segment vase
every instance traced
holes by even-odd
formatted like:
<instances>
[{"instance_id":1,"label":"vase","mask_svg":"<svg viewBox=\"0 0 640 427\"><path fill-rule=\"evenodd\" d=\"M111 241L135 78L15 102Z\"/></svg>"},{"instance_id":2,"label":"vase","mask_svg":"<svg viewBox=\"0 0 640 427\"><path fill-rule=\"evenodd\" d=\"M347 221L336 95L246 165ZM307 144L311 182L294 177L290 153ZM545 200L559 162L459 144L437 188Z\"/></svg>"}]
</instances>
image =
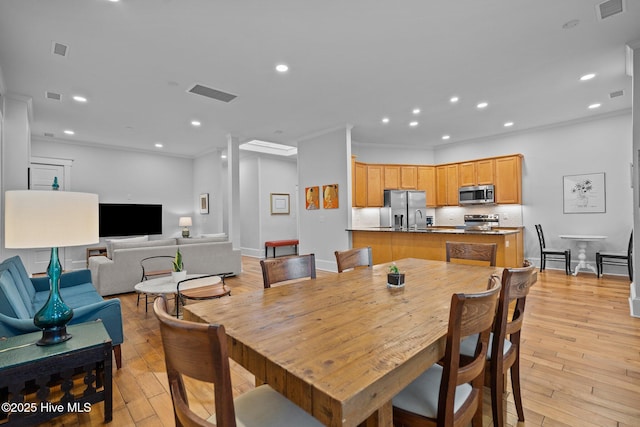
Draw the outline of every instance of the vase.
<instances>
[{"instance_id":1,"label":"vase","mask_svg":"<svg viewBox=\"0 0 640 427\"><path fill-rule=\"evenodd\" d=\"M394 286L396 287L403 286L405 282L405 274L403 273L388 273L387 276L387 281L388 285Z\"/></svg>"},{"instance_id":2,"label":"vase","mask_svg":"<svg viewBox=\"0 0 640 427\"><path fill-rule=\"evenodd\" d=\"M175 283L177 283L186 279L187 271L185 270L181 270L183 271L175 272L177 271L172 271L172 278Z\"/></svg>"}]
</instances>

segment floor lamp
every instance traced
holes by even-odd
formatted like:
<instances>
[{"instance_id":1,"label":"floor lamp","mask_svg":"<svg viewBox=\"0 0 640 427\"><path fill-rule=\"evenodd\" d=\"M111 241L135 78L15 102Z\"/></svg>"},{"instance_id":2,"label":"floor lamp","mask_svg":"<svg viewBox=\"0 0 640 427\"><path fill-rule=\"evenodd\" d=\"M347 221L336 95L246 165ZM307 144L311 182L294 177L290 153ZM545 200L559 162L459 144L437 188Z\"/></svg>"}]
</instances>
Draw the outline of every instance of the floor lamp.
<instances>
[{"instance_id":1,"label":"floor lamp","mask_svg":"<svg viewBox=\"0 0 640 427\"><path fill-rule=\"evenodd\" d=\"M34 316L34 324L44 332L37 345L51 345L66 341L72 337L66 332L66 326L73 316L73 310L64 303L60 294L60 277L62 271L58 256L58 247L64 247L94 244L98 242L98 195L74 192L26 190L22 191L6 191L5 196L5 248L51 248L51 257L47 272L49 277L50 291L48 299L44 305Z\"/></svg>"}]
</instances>

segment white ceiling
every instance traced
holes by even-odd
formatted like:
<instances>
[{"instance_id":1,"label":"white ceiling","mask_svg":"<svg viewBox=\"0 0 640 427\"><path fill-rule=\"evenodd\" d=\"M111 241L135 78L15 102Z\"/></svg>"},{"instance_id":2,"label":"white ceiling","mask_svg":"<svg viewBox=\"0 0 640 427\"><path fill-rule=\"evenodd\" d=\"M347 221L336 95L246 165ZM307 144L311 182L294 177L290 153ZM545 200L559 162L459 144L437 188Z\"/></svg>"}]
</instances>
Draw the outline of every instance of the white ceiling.
<instances>
[{"instance_id":1,"label":"white ceiling","mask_svg":"<svg viewBox=\"0 0 640 427\"><path fill-rule=\"evenodd\" d=\"M1 0L0 5L0 65L6 91L33 98L32 135L37 138L51 132L56 139L156 151L154 143L163 142L165 153L194 156L226 145L226 134L236 135L243 141L255 138L291 144L307 135L351 123L353 140L371 144L431 147L443 144L442 135L450 134L452 143L628 109L631 105L631 78L625 74L625 44L640 39L640 0L626 0L626 12L600 21L595 0L466 0L444 1L406 0L393 2L374 0L121 0L118 4L104 0ZM197 83L238 96L227 104L186 92ZM52 42L69 45L67 57L52 55ZM283 75L274 70L276 63L287 63L291 69ZM61 102L44 98L46 90L62 94ZM90 100L81 105L70 98L79 93ZM598 76L584 83L578 77L591 72ZM563 24L579 19L579 25L563 30ZM487 100L489 107L479 112L475 104ZM624 95L610 100L609 93L623 89ZM190 126L192 118L202 121L200 129ZM455 106L448 101L454 94L461 98ZM588 104L601 103L600 109L588 110ZM502 127L507 120L516 123L509 129ZM414 118L420 125L412 128L407 125ZM64 135L64 129L74 129L74 136ZM380 123L383 116L390 117L389 125ZM422 110L419 116L411 114L416 106Z\"/></svg>"}]
</instances>

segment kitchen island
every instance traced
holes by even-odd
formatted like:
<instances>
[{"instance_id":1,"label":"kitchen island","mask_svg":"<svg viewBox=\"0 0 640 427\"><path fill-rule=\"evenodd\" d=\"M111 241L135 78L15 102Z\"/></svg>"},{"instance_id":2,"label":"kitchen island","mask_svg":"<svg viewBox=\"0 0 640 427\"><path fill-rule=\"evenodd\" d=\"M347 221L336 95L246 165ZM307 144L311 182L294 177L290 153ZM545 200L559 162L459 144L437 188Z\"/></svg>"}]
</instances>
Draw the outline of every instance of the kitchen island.
<instances>
[{"instance_id":1,"label":"kitchen island","mask_svg":"<svg viewBox=\"0 0 640 427\"><path fill-rule=\"evenodd\" d=\"M389 227L372 227L368 228L354 228L346 230L351 232L353 248L371 246L374 265L404 258L415 258L444 261L446 257L446 241L478 243L497 243L496 265L502 267L521 267L524 259L523 253L524 249L522 227L496 228L489 230L466 230L462 228L431 227L416 229L397 229Z\"/></svg>"}]
</instances>

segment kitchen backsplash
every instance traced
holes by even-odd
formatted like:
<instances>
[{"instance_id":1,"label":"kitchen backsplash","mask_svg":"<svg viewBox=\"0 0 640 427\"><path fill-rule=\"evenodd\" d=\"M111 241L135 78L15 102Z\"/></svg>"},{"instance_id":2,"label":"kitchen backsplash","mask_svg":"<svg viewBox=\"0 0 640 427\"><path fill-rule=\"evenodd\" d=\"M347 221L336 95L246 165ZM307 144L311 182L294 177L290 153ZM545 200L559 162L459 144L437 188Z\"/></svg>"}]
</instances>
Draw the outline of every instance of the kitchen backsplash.
<instances>
[{"instance_id":1,"label":"kitchen backsplash","mask_svg":"<svg viewBox=\"0 0 640 427\"><path fill-rule=\"evenodd\" d=\"M523 225L522 205L494 205L492 206L443 207L441 208L427 208L425 215L434 217L434 225L439 226L464 226L464 214L499 214L500 227L518 227ZM380 208L352 208L352 226L355 228L378 227L380 224Z\"/></svg>"}]
</instances>

